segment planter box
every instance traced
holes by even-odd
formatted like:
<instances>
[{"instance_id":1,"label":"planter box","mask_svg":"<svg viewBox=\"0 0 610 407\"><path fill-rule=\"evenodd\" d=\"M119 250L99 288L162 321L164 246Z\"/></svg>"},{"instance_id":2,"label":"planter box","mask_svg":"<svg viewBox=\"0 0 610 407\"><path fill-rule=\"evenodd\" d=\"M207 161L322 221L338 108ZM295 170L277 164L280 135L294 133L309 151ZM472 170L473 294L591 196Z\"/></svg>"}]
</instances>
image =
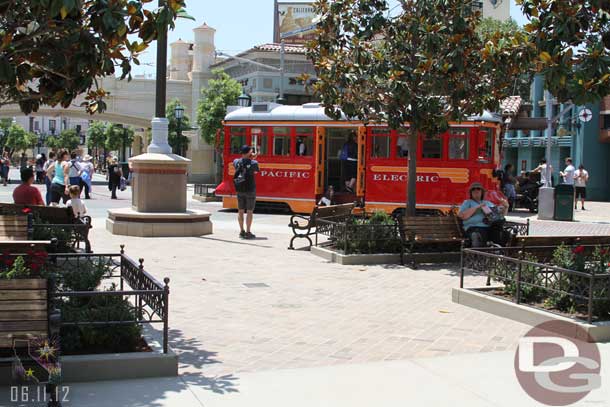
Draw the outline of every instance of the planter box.
<instances>
[{"instance_id":1,"label":"planter box","mask_svg":"<svg viewBox=\"0 0 610 407\"><path fill-rule=\"evenodd\" d=\"M467 289L453 288L452 293L452 301L456 303L526 324L531 326L535 326L544 322L555 320L570 322L584 329L591 337L594 342L605 342L610 341L610 321L597 322L592 324L563 316L525 304L517 304L508 300L490 295L486 293L502 287L484 287Z\"/></svg>"},{"instance_id":2,"label":"planter box","mask_svg":"<svg viewBox=\"0 0 610 407\"><path fill-rule=\"evenodd\" d=\"M140 352L60 356L60 361L62 369L62 383L108 380L117 380L173 376L178 376L178 355L169 349L167 354L162 353L161 342L155 339L160 335L145 325L142 333L153 352ZM0 385L11 385L11 358L0 358Z\"/></svg>"},{"instance_id":3,"label":"planter box","mask_svg":"<svg viewBox=\"0 0 610 407\"><path fill-rule=\"evenodd\" d=\"M47 291L47 279L15 279L13 280L0 280L0 348L12 348L13 344L13 339L9 336L27 338L28 334L43 338L48 336Z\"/></svg>"},{"instance_id":4,"label":"planter box","mask_svg":"<svg viewBox=\"0 0 610 407\"><path fill-rule=\"evenodd\" d=\"M369 265L392 264L396 264L400 263L400 254L391 253L371 254L354 254L346 255L328 248L317 246L311 246L311 253L328 261L344 265ZM418 264L425 263L440 263L455 262L459 261L460 256L460 252L447 252L445 253L421 253L415 254L415 258Z\"/></svg>"}]
</instances>

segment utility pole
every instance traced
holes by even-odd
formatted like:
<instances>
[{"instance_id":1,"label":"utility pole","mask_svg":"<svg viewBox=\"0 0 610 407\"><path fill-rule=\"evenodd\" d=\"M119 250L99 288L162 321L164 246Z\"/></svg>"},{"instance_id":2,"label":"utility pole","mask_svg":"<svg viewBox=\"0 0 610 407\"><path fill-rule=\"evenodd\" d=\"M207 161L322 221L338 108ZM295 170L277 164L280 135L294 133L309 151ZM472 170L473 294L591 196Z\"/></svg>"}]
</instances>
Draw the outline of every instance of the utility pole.
<instances>
[{"instance_id":1,"label":"utility pole","mask_svg":"<svg viewBox=\"0 0 610 407\"><path fill-rule=\"evenodd\" d=\"M285 104L286 102L284 95L284 90L285 68L285 42L282 38L280 45L280 72L279 97L276 101L280 104Z\"/></svg>"}]
</instances>

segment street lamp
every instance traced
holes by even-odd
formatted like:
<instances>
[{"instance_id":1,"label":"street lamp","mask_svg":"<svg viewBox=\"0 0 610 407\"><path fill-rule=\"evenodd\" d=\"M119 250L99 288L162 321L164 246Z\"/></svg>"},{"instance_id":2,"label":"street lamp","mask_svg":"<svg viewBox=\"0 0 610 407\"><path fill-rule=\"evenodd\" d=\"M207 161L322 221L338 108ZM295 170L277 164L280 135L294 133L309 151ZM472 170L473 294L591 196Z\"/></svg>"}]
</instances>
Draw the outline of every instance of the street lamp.
<instances>
[{"instance_id":1,"label":"street lamp","mask_svg":"<svg viewBox=\"0 0 610 407\"><path fill-rule=\"evenodd\" d=\"M245 90L243 90L241 95L237 98L238 105L241 107L249 107L252 99L251 96L246 93L245 94Z\"/></svg>"},{"instance_id":2,"label":"street lamp","mask_svg":"<svg viewBox=\"0 0 610 407\"><path fill-rule=\"evenodd\" d=\"M177 121L177 126L178 154L182 156L184 156L183 148L182 143L182 120L184 113L184 107L179 103L175 106L174 111L174 115Z\"/></svg>"}]
</instances>

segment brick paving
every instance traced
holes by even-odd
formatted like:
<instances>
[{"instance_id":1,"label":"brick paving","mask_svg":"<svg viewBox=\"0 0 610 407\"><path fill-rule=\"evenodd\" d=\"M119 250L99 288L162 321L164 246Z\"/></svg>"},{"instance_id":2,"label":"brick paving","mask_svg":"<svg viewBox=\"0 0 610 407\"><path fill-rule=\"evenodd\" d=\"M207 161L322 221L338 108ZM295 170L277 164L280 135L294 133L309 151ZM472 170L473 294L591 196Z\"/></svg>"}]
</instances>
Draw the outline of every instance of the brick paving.
<instances>
[{"instance_id":1,"label":"brick paving","mask_svg":"<svg viewBox=\"0 0 610 407\"><path fill-rule=\"evenodd\" d=\"M134 258L143 257L146 270L158 278L170 277L170 338L173 349L180 354L181 374L211 377L281 368L310 367L508 350L514 349L520 336L529 328L525 325L452 303L450 290L458 285L458 268L433 267L415 270L395 265L379 266L343 266L331 264L304 251L287 251L289 236L288 215L256 214L254 232L260 236L256 241L242 242L236 237L235 213L220 211L219 203L206 204L190 201L189 206L211 210L215 229L214 235L198 238L140 238L113 236L105 231L106 208L129 205L127 192L121 201L109 201L105 188L97 187L92 201L87 202L94 226L91 237L96 252L117 251L120 244L126 244L127 254ZM609 214L610 204L589 205L600 209L587 215L597 223L532 221L532 234L610 234L610 225L601 224ZM0 200L9 202L12 186L0 190ZM467 284L484 284L481 277L469 276Z\"/></svg>"}]
</instances>

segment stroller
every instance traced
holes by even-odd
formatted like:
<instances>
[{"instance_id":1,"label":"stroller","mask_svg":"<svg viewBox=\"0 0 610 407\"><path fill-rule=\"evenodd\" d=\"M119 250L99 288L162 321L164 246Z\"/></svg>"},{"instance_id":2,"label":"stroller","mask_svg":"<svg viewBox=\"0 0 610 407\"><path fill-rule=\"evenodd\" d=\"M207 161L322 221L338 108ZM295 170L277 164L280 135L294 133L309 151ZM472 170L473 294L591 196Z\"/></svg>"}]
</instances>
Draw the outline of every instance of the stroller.
<instances>
[{"instance_id":1,"label":"stroller","mask_svg":"<svg viewBox=\"0 0 610 407\"><path fill-rule=\"evenodd\" d=\"M534 213L538 212L538 197L539 191L541 184L539 180L532 178L536 175L527 173L524 179L519 182L517 193L517 197L515 202L515 206L528 209L530 212Z\"/></svg>"}]
</instances>

